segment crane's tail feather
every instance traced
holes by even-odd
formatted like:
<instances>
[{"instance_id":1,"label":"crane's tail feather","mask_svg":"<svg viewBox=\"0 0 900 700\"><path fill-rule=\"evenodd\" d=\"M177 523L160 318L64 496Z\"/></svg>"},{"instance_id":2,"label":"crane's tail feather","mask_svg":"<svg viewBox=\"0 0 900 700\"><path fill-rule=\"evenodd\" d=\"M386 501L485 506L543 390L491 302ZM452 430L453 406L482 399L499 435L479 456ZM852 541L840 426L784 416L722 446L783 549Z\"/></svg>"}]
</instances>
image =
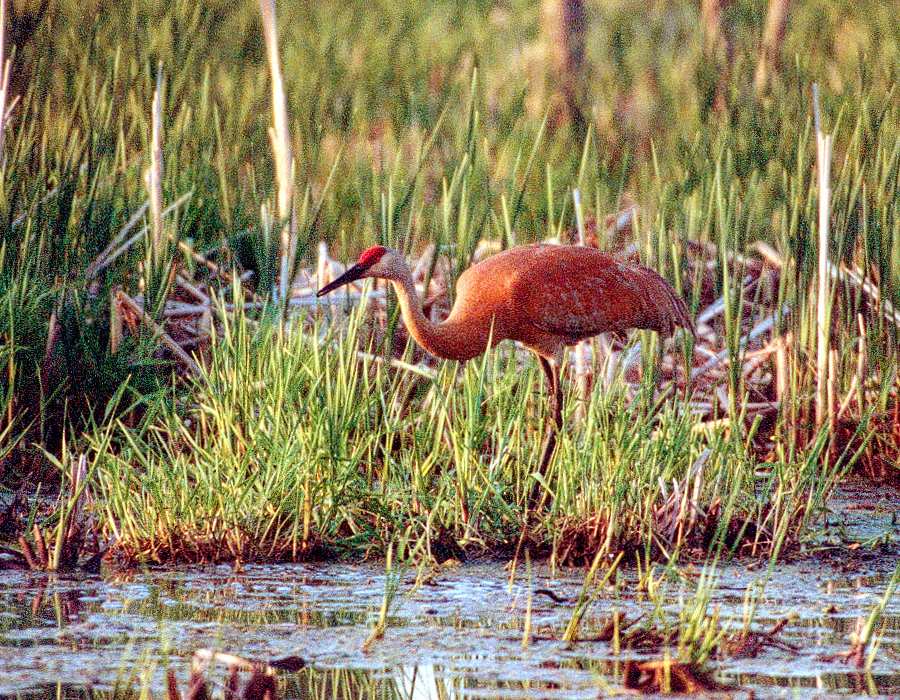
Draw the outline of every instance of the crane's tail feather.
<instances>
[{"instance_id":1,"label":"crane's tail feather","mask_svg":"<svg viewBox=\"0 0 900 700\"><path fill-rule=\"evenodd\" d=\"M672 336L678 327L684 328L695 336L695 327L686 303L677 293L670 283L652 269L641 266L640 271L643 280L645 293L643 297L647 319L647 327L665 336Z\"/></svg>"}]
</instances>

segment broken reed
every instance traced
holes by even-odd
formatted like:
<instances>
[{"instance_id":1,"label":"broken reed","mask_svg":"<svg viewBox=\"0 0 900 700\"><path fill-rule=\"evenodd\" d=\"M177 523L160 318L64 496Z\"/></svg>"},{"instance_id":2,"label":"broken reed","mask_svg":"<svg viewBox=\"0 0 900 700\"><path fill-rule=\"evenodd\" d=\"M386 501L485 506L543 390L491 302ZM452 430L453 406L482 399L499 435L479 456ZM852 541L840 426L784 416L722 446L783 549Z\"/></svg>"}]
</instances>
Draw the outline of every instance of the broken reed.
<instances>
[{"instance_id":1,"label":"broken reed","mask_svg":"<svg viewBox=\"0 0 900 700\"><path fill-rule=\"evenodd\" d=\"M830 204L831 194L831 168L833 136L822 132L818 86L814 84L812 88L817 156L816 165L818 188L818 258L817 281L817 355L816 424L819 428L827 423L833 430L834 398L829 390L829 363L831 359L830 336L830 313L831 299L828 269L829 265L831 218Z\"/></svg>"},{"instance_id":2,"label":"broken reed","mask_svg":"<svg viewBox=\"0 0 900 700\"><path fill-rule=\"evenodd\" d=\"M294 265L293 257L296 249L296 222L294 216L294 164L288 119L287 106L279 54L275 0L259 0L271 82L273 126L268 130L274 158L277 195L277 209L281 233L280 237L279 300L286 302Z\"/></svg>"}]
</instances>

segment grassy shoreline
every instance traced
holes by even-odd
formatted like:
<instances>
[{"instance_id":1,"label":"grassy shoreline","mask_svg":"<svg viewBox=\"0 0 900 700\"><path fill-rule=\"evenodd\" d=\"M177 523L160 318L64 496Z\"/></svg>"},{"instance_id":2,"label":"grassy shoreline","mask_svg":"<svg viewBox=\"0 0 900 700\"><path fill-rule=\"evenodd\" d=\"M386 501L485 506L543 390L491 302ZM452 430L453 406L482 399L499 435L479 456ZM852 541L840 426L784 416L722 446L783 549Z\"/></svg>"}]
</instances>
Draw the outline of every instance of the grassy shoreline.
<instances>
[{"instance_id":1,"label":"grassy shoreline","mask_svg":"<svg viewBox=\"0 0 900 700\"><path fill-rule=\"evenodd\" d=\"M357 358L357 331L363 315L356 311L345 333L314 324L285 333L279 321L264 321L255 329L243 318L225 324L202 376L193 382L189 405L164 395L146 405L146 417L138 425L103 427L91 438L88 460L98 526L120 555L131 561L298 559L329 551L352 556L386 550L391 542L402 539L413 557L446 558L448 542L475 552L513 551L521 529L542 428L538 370L500 352L461 368L448 364L440 368L433 382ZM791 462L759 463L727 426L699 431L683 401L655 397L651 385L630 399L622 383L607 392L593 392L583 410L586 418L561 437L560 452L546 481L554 497L548 510L533 515L528 540L534 548L568 563L590 560L596 552L628 551L645 558L674 555L690 547L767 555L797 541L803 525L816 516L845 466L820 467L825 436ZM567 412L574 413L576 400L570 394Z\"/></svg>"}]
</instances>

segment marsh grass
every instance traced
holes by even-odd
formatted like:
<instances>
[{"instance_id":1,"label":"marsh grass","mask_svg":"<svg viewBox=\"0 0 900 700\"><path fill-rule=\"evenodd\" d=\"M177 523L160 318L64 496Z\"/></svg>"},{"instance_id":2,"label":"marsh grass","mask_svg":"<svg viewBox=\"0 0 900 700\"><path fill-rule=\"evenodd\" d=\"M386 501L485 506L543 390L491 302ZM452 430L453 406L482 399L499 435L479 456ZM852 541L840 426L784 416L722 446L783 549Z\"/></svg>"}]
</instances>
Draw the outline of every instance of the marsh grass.
<instances>
[{"instance_id":1,"label":"marsh grass","mask_svg":"<svg viewBox=\"0 0 900 700\"><path fill-rule=\"evenodd\" d=\"M102 531L127 558L144 561L303 558L322 554L383 552L397 532L406 537L415 556L437 556L432 547L446 531L467 551L501 551L516 544L539 444L543 403L536 369L522 370L514 353L494 353L464 367L442 365L433 381L360 359L356 352L365 309L358 306L345 326L298 318L290 331L273 315L251 325L243 313L226 316L200 376L190 380L189 402L167 392L144 399L144 418L134 427L116 419L92 434L89 451L96 463L92 488ZM654 398L651 389L629 399L623 383L607 391L591 393L584 420L561 436L560 455L546 481L553 494L552 506L532 524L532 544L566 564L622 551L675 558L684 550L768 553L781 546L786 535L824 504L835 471L823 471L819 461L824 437L798 461L760 465L727 430L696 431L683 402Z\"/></svg>"},{"instance_id":2,"label":"marsh grass","mask_svg":"<svg viewBox=\"0 0 900 700\"><path fill-rule=\"evenodd\" d=\"M853 664L857 669L864 669L869 674L876 658L882 637L885 631L882 621L886 607L894 594L900 581L900 565L898 565L885 586L885 590L881 598L871 609L865 620L858 618L856 630L851 636L850 649L846 652L827 659L842 658L849 664ZM882 623L879 632L875 629Z\"/></svg>"}]
</instances>

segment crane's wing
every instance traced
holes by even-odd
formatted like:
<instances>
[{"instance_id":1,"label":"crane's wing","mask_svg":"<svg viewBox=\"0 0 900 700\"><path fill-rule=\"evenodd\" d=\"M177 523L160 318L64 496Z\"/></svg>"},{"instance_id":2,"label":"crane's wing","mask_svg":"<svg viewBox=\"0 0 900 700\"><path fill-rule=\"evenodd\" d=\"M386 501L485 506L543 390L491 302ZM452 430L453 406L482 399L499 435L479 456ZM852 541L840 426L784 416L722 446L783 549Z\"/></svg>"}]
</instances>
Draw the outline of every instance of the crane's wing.
<instances>
[{"instance_id":1,"label":"crane's wing","mask_svg":"<svg viewBox=\"0 0 900 700\"><path fill-rule=\"evenodd\" d=\"M686 305L667 281L654 271L644 266L623 262L592 249L578 248L558 248L542 251L542 262L516 278L511 299L518 313L524 314L537 329L555 335L570 343L608 331L623 331L633 328L654 330L670 336L678 326L694 330Z\"/></svg>"}]
</instances>

